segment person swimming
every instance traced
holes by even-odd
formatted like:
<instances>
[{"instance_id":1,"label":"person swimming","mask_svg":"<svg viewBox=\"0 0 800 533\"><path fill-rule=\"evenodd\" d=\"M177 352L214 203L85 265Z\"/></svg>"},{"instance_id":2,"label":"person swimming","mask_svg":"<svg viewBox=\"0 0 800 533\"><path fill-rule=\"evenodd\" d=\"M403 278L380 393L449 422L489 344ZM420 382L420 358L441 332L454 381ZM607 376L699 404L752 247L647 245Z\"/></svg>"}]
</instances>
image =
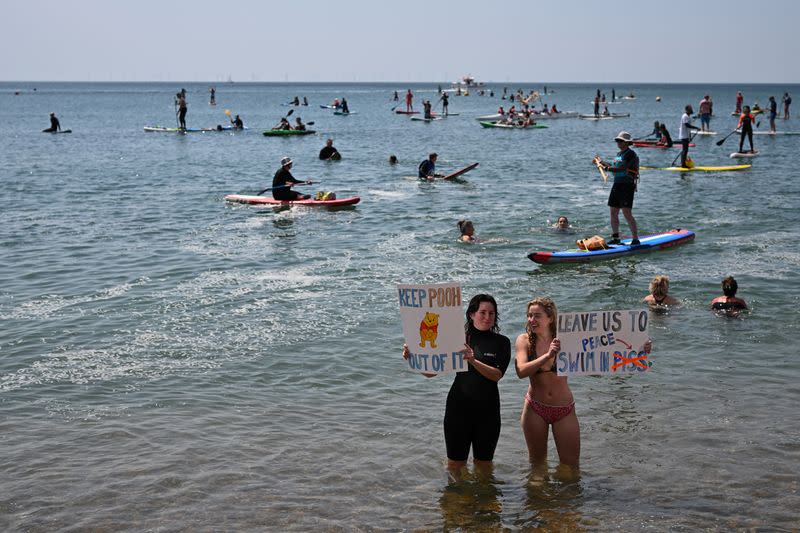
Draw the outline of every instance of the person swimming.
<instances>
[{"instance_id":1,"label":"person swimming","mask_svg":"<svg viewBox=\"0 0 800 533\"><path fill-rule=\"evenodd\" d=\"M477 238L474 234L475 231L473 223L470 220L464 219L458 221L457 225L461 234L459 240L463 242L468 242L472 243L477 242Z\"/></svg>"},{"instance_id":2,"label":"person swimming","mask_svg":"<svg viewBox=\"0 0 800 533\"><path fill-rule=\"evenodd\" d=\"M553 224L553 228L554 228L561 231L568 230L570 227L569 222L566 216L560 216L555 224Z\"/></svg>"},{"instance_id":3,"label":"person swimming","mask_svg":"<svg viewBox=\"0 0 800 533\"><path fill-rule=\"evenodd\" d=\"M678 305L679 301L668 294L669 288L669 278L664 275L658 275L653 278L650 283L649 288L650 293L642 300L652 308L662 308L666 306Z\"/></svg>"},{"instance_id":4,"label":"person swimming","mask_svg":"<svg viewBox=\"0 0 800 533\"><path fill-rule=\"evenodd\" d=\"M728 316L738 316L740 311L749 309L745 301L735 296L738 289L738 285L736 281L731 275L722 280L722 285L723 296L716 297L711 301L711 310L722 312L719 314L724 314Z\"/></svg>"}]
</instances>

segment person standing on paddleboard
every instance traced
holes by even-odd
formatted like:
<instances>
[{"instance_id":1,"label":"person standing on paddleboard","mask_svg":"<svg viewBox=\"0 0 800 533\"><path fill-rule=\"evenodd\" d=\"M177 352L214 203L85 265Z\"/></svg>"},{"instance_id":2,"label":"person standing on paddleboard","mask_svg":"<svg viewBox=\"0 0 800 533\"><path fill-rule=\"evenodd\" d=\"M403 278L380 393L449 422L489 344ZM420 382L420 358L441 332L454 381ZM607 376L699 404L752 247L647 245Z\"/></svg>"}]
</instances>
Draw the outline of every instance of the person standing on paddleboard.
<instances>
[{"instance_id":1,"label":"person standing on paddleboard","mask_svg":"<svg viewBox=\"0 0 800 533\"><path fill-rule=\"evenodd\" d=\"M790 118L790 114L789 109L792 101L791 97L788 92L785 92L782 99L783 104L784 108L784 119L788 119Z\"/></svg>"},{"instance_id":2,"label":"person standing on paddleboard","mask_svg":"<svg viewBox=\"0 0 800 533\"><path fill-rule=\"evenodd\" d=\"M444 432L448 461L448 471L457 476L467 464L471 448L475 470L490 470L501 429L500 400L498 382L504 375L511 358L511 341L500 333L496 300L491 295L479 294L470 299L466 312L466 342L462 356L469 366L467 371L457 372L447 397L444 419ZM408 346L404 345L403 356L406 360L411 355Z\"/></svg>"},{"instance_id":3,"label":"person standing on paddleboard","mask_svg":"<svg viewBox=\"0 0 800 533\"><path fill-rule=\"evenodd\" d=\"M435 164L438 157L438 153L431 153L427 159L420 163L418 170L418 177L421 179L425 179L431 181L437 177L442 177L442 174L436 174L435 169Z\"/></svg>"},{"instance_id":4,"label":"person standing on paddleboard","mask_svg":"<svg viewBox=\"0 0 800 533\"><path fill-rule=\"evenodd\" d=\"M184 130L186 129L186 122L187 104L185 94L185 90L182 90L182 92L176 94L179 117L179 127Z\"/></svg>"},{"instance_id":5,"label":"person standing on paddleboard","mask_svg":"<svg viewBox=\"0 0 800 533\"><path fill-rule=\"evenodd\" d=\"M743 153L743 149L745 138L748 139L750 147L750 153L754 152L753 139L753 130L752 125L755 119L753 114L751 112L749 106L744 106L743 112L740 116L737 126L741 133L740 134L739 153Z\"/></svg>"},{"instance_id":6,"label":"person standing on paddleboard","mask_svg":"<svg viewBox=\"0 0 800 533\"><path fill-rule=\"evenodd\" d=\"M735 103L735 109L734 113L737 114L741 114L742 112L743 99L743 95L741 91L737 91L737 93Z\"/></svg>"},{"instance_id":7,"label":"person standing on paddleboard","mask_svg":"<svg viewBox=\"0 0 800 533\"><path fill-rule=\"evenodd\" d=\"M406 95L405 94L406 110L408 112L412 112L413 110L413 94L411 90L412 89L408 89Z\"/></svg>"},{"instance_id":8,"label":"person standing on paddleboard","mask_svg":"<svg viewBox=\"0 0 800 533\"><path fill-rule=\"evenodd\" d=\"M639 157L631 148L632 140L630 133L622 131L615 138L619 151L613 163L607 163L596 157L594 162L612 173L614 177L614 181L607 205L610 209L610 220L612 231L612 237L607 244L612 245L617 245L621 243L619 236L619 213L621 209L630 228L632 236L631 246L639 245L637 224L632 212L633 202L639 176Z\"/></svg>"},{"instance_id":9,"label":"person standing on paddleboard","mask_svg":"<svg viewBox=\"0 0 800 533\"><path fill-rule=\"evenodd\" d=\"M680 157L681 163L680 167L686 167L689 146L691 137L690 130L699 130L701 129L691 124L691 118L694 112L691 105L686 105L684 113L681 118L679 129L679 137L682 147Z\"/></svg>"},{"instance_id":10,"label":"person standing on paddleboard","mask_svg":"<svg viewBox=\"0 0 800 533\"><path fill-rule=\"evenodd\" d=\"M777 104L776 100L774 96L769 96L769 115L770 133L776 133L776 127L775 120L777 116Z\"/></svg>"},{"instance_id":11,"label":"person standing on paddleboard","mask_svg":"<svg viewBox=\"0 0 800 533\"><path fill-rule=\"evenodd\" d=\"M447 116L449 112L449 97L446 93L442 93L441 97L442 105L442 111L443 115Z\"/></svg>"},{"instance_id":12,"label":"person standing on paddleboard","mask_svg":"<svg viewBox=\"0 0 800 533\"><path fill-rule=\"evenodd\" d=\"M281 161L281 167L276 173L273 179L272 188L273 186L272 194L274 199L284 201L289 201L309 199L311 195L305 195L291 190L292 186L299 183L311 183L300 181L294 178L290 171L293 165L292 159L288 157L284 157Z\"/></svg>"},{"instance_id":13,"label":"person standing on paddleboard","mask_svg":"<svg viewBox=\"0 0 800 533\"><path fill-rule=\"evenodd\" d=\"M698 113L700 118L702 131L710 131L711 105L710 95L705 95L703 99L700 101Z\"/></svg>"}]
</instances>

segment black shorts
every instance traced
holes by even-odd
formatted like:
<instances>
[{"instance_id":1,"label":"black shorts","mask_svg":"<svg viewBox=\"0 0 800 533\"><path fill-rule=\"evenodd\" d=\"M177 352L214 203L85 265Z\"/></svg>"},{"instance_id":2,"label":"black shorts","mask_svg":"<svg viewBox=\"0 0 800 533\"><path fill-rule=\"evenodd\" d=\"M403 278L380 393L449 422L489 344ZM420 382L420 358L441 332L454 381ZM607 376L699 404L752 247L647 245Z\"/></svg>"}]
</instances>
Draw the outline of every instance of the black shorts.
<instances>
[{"instance_id":1,"label":"black shorts","mask_svg":"<svg viewBox=\"0 0 800 533\"><path fill-rule=\"evenodd\" d=\"M459 404L448 396L448 400L444 420L444 430L448 459L456 461L466 461L469 456L470 447L472 447L473 459L481 461L491 461L500 435L501 423L499 409L499 401L496 409L486 409L485 407L475 410Z\"/></svg>"},{"instance_id":2,"label":"black shorts","mask_svg":"<svg viewBox=\"0 0 800 533\"><path fill-rule=\"evenodd\" d=\"M608 206L618 208L633 208L633 203L635 191L635 184L619 183L613 185L608 201Z\"/></svg>"}]
</instances>

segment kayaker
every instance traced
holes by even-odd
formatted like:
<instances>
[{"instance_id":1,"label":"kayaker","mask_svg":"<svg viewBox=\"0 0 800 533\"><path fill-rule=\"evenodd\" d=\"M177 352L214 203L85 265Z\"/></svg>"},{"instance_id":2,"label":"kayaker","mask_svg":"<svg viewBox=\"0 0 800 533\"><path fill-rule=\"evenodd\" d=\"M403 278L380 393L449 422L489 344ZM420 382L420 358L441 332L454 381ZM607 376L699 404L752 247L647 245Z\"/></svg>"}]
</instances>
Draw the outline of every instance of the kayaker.
<instances>
[{"instance_id":1,"label":"kayaker","mask_svg":"<svg viewBox=\"0 0 800 533\"><path fill-rule=\"evenodd\" d=\"M555 104L553 104L549 112L551 114L556 114L560 113Z\"/></svg>"},{"instance_id":2,"label":"kayaker","mask_svg":"<svg viewBox=\"0 0 800 533\"><path fill-rule=\"evenodd\" d=\"M770 96L768 105L769 109L769 115L770 133L776 133L776 127L775 120L777 116L777 104L776 100L774 96Z\"/></svg>"},{"instance_id":3,"label":"kayaker","mask_svg":"<svg viewBox=\"0 0 800 533\"><path fill-rule=\"evenodd\" d=\"M238 113L235 117L235 119L231 119L231 124L233 125L234 129L243 129L244 127L243 122Z\"/></svg>"},{"instance_id":4,"label":"kayaker","mask_svg":"<svg viewBox=\"0 0 800 533\"><path fill-rule=\"evenodd\" d=\"M281 118L281 119L279 124L273 128L271 129L276 130L292 130L292 126L291 125L286 117Z\"/></svg>"},{"instance_id":5,"label":"kayaker","mask_svg":"<svg viewBox=\"0 0 800 533\"><path fill-rule=\"evenodd\" d=\"M177 99L177 103L179 114L179 128L186 130L186 121L185 119L187 111L187 104L185 96L185 89L182 89L182 92L176 95Z\"/></svg>"},{"instance_id":6,"label":"kayaker","mask_svg":"<svg viewBox=\"0 0 800 533\"><path fill-rule=\"evenodd\" d=\"M457 225L461 234L459 240L463 242L468 242L473 243L477 241L477 237L474 235L475 231L473 223L469 220L464 219L458 221Z\"/></svg>"},{"instance_id":7,"label":"kayaker","mask_svg":"<svg viewBox=\"0 0 800 533\"><path fill-rule=\"evenodd\" d=\"M272 186L273 187L272 194L274 199L284 201L291 201L296 200L309 199L311 195L305 195L291 190L291 187L299 183L312 183L310 182L302 182L294 178L290 171L293 165L292 159L288 157L284 157L281 161L281 167L274 175Z\"/></svg>"},{"instance_id":8,"label":"kayaker","mask_svg":"<svg viewBox=\"0 0 800 533\"><path fill-rule=\"evenodd\" d=\"M743 95L741 91L737 91L737 93L735 102L735 113L737 114L742 114Z\"/></svg>"},{"instance_id":9,"label":"kayaker","mask_svg":"<svg viewBox=\"0 0 800 533\"><path fill-rule=\"evenodd\" d=\"M748 309L746 302L742 299L735 296L738 289L738 285L736 281L731 275L722 280L722 287L723 295L713 299L711 303L711 308L716 311L722 311L729 316L737 316L740 311Z\"/></svg>"},{"instance_id":10,"label":"kayaker","mask_svg":"<svg viewBox=\"0 0 800 533\"><path fill-rule=\"evenodd\" d=\"M333 145L333 141L330 137L326 141L326 145L322 148L319 154L319 160L337 160L341 159L341 156L337 149Z\"/></svg>"},{"instance_id":11,"label":"kayaker","mask_svg":"<svg viewBox=\"0 0 800 533\"><path fill-rule=\"evenodd\" d=\"M213 105L217 105L216 104L215 96L216 90L214 87L210 87L212 88L209 88L210 95L210 99L209 104L213 106Z\"/></svg>"},{"instance_id":12,"label":"kayaker","mask_svg":"<svg viewBox=\"0 0 800 533\"><path fill-rule=\"evenodd\" d=\"M789 109L792 101L791 97L788 92L785 92L783 96L782 101L784 108L784 119L789 119L790 117L790 113Z\"/></svg>"},{"instance_id":13,"label":"kayaker","mask_svg":"<svg viewBox=\"0 0 800 533\"><path fill-rule=\"evenodd\" d=\"M60 123L54 112L51 112L49 117L50 119L50 127L42 131L44 132L54 132L61 131Z\"/></svg>"},{"instance_id":14,"label":"kayaker","mask_svg":"<svg viewBox=\"0 0 800 533\"><path fill-rule=\"evenodd\" d=\"M633 203L639 177L639 159L636 153L631 149L632 139L628 132L622 131L615 138L619 151L613 163L604 162L596 155L594 162L612 173L614 177L614 181L608 201L608 205L610 209L610 220L612 231L612 237L606 244L613 245L619 245L621 241L619 237L619 213L621 209L630 229L632 236L631 246L639 245L637 224L632 212Z\"/></svg>"},{"instance_id":15,"label":"kayaker","mask_svg":"<svg viewBox=\"0 0 800 533\"><path fill-rule=\"evenodd\" d=\"M496 300L488 294L478 294L471 299L466 310L466 342L463 352L463 358L468 367L467 371L457 372L447 397L444 419L444 432L448 461L448 468L452 475L460 477L462 470L466 467L471 448L475 470L489 473L501 428L500 399L497 382L503 377L510 361L511 353L510 339L500 334ZM403 356L406 360L411 355L408 346L403 345Z\"/></svg>"},{"instance_id":16,"label":"kayaker","mask_svg":"<svg viewBox=\"0 0 800 533\"><path fill-rule=\"evenodd\" d=\"M750 111L750 107L745 105L736 128L740 130L740 136L739 153L743 153L743 149L745 138L747 137L750 147L750 152L754 152L753 139L753 132L752 125L755 120L754 116Z\"/></svg>"},{"instance_id":17,"label":"kayaker","mask_svg":"<svg viewBox=\"0 0 800 533\"><path fill-rule=\"evenodd\" d=\"M505 115L505 111L502 105L498 109L497 113L501 115Z\"/></svg>"},{"instance_id":18,"label":"kayaker","mask_svg":"<svg viewBox=\"0 0 800 533\"><path fill-rule=\"evenodd\" d=\"M710 131L711 103L709 95L705 95L703 99L700 101L699 106L698 113L700 118L701 124L701 131Z\"/></svg>"},{"instance_id":19,"label":"kayaker","mask_svg":"<svg viewBox=\"0 0 800 533\"><path fill-rule=\"evenodd\" d=\"M420 163L418 167L418 177L421 179L425 179L431 181L437 177L442 177L442 174L436 174L435 169L435 164L439 154L431 153L427 159Z\"/></svg>"},{"instance_id":20,"label":"kayaker","mask_svg":"<svg viewBox=\"0 0 800 533\"><path fill-rule=\"evenodd\" d=\"M341 100L340 106L340 110L342 113L349 114L349 109L347 101L345 97L344 96Z\"/></svg>"},{"instance_id":21,"label":"kayaker","mask_svg":"<svg viewBox=\"0 0 800 533\"><path fill-rule=\"evenodd\" d=\"M653 278L649 285L650 294L647 295L642 301L647 304L652 308L657 309L680 304L678 300L668 294L669 288L669 278L664 275L658 275Z\"/></svg>"},{"instance_id":22,"label":"kayaker","mask_svg":"<svg viewBox=\"0 0 800 533\"><path fill-rule=\"evenodd\" d=\"M685 111L681 118L679 130L679 138L682 146L682 150L680 155L681 167L686 167L687 162L688 150L691 136L690 131L693 130L699 130L701 129L691 124L691 118L694 112L691 105L685 105Z\"/></svg>"},{"instance_id":23,"label":"kayaker","mask_svg":"<svg viewBox=\"0 0 800 533\"><path fill-rule=\"evenodd\" d=\"M442 113L446 116L448 115L449 111L449 97L447 93L442 93L441 97L442 105Z\"/></svg>"},{"instance_id":24,"label":"kayaker","mask_svg":"<svg viewBox=\"0 0 800 533\"><path fill-rule=\"evenodd\" d=\"M412 89L408 89L406 95L405 94L406 111L408 112L412 112L413 110L413 94L411 90Z\"/></svg>"},{"instance_id":25,"label":"kayaker","mask_svg":"<svg viewBox=\"0 0 800 533\"><path fill-rule=\"evenodd\" d=\"M305 131L306 127L304 123L302 122L301 117L296 117L296 123L293 129L297 131Z\"/></svg>"},{"instance_id":26,"label":"kayaker","mask_svg":"<svg viewBox=\"0 0 800 533\"><path fill-rule=\"evenodd\" d=\"M669 133L665 124L660 124L660 139L658 144L663 145L667 147L673 147L673 142L670 133Z\"/></svg>"}]
</instances>

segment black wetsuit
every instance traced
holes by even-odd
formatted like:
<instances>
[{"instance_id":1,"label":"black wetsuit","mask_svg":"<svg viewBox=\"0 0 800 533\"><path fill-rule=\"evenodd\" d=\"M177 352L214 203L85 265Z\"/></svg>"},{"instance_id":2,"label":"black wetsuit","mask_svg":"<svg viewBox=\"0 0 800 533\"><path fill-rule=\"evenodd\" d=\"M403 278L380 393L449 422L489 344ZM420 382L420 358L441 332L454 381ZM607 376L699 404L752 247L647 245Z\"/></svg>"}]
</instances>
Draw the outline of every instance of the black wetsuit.
<instances>
[{"instance_id":1,"label":"black wetsuit","mask_svg":"<svg viewBox=\"0 0 800 533\"><path fill-rule=\"evenodd\" d=\"M500 432L501 424L499 391L497 382L484 377L473 366L469 366L469 371L457 373L448 394L444 422L444 429L448 459L462 461L468 460L470 447L472 447L473 459L487 461L492 460ZM490 366L497 368L504 374L510 362L511 346L508 338L496 333L473 330L469 333L469 344L473 349L477 360Z\"/></svg>"},{"instance_id":2,"label":"black wetsuit","mask_svg":"<svg viewBox=\"0 0 800 533\"><path fill-rule=\"evenodd\" d=\"M56 132L60 130L60 123L58 119L54 116L50 116L51 127L43 131L46 132Z\"/></svg>"},{"instance_id":3,"label":"black wetsuit","mask_svg":"<svg viewBox=\"0 0 800 533\"><path fill-rule=\"evenodd\" d=\"M665 145L668 147L672 147L673 146L673 142L671 136L666 128L667 127L662 127L661 130L661 135L663 140L665 141Z\"/></svg>"},{"instance_id":4,"label":"black wetsuit","mask_svg":"<svg viewBox=\"0 0 800 533\"><path fill-rule=\"evenodd\" d=\"M237 116L235 120L233 121L232 122L235 128L238 129L243 129L243 122L241 118Z\"/></svg>"},{"instance_id":5,"label":"black wetsuit","mask_svg":"<svg viewBox=\"0 0 800 533\"><path fill-rule=\"evenodd\" d=\"M272 186L281 188L274 188L272 194L274 199L288 201L297 199L302 196L301 194L291 190L291 187L279 187L287 183L303 183L294 178L288 169L281 167L276 173L274 177Z\"/></svg>"},{"instance_id":6,"label":"black wetsuit","mask_svg":"<svg viewBox=\"0 0 800 533\"><path fill-rule=\"evenodd\" d=\"M179 123L181 128L186 129L186 123L185 119L187 111L187 107L186 102L184 97L180 98L178 103L179 107Z\"/></svg>"},{"instance_id":7,"label":"black wetsuit","mask_svg":"<svg viewBox=\"0 0 800 533\"><path fill-rule=\"evenodd\" d=\"M431 159L426 159L419 165L418 170L418 178L427 178L435 175L435 163L430 160Z\"/></svg>"},{"instance_id":8,"label":"black wetsuit","mask_svg":"<svg viewBox=\"0 0 800 533\"><path fill-rule=\"evenodd\" d=\"M340 111L343 113L349 113L349 108L346 99L343 98L341 102Z\"/></svg>"},{"instance_id":9,"label":"black wetsuit","mask_svg":"<svg viewBox=\"0 0 800 533\"><path fill-rule=\"evenodd\" d=\"M739 150L740 154L742 152L745 140L747 137L750 147L750 151L754 151L753 144L752 114L742 114L740 119L741 123L741 128Z\"/></svg>"},{"instance_id":10,"label":"black wetsuit","mask_svg":"<svg viewBox=\"0 0 800 533\"><path fill-rule=\"evenodd\" d=\"M338 150L332 146L326 146L321 149L319 155L319 159L324 160L335 158L335 154L339 154Z\"/></svg>"}]
</instances>

